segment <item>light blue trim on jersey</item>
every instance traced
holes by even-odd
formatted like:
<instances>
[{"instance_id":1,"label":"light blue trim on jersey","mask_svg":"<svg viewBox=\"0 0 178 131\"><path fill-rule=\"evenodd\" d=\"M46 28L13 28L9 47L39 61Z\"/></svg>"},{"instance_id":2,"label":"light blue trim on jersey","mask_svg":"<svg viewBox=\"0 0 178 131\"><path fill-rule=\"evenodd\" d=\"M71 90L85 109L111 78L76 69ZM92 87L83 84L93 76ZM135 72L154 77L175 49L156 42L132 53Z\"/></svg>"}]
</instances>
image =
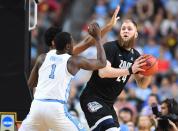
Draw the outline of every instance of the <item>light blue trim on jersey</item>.
<instances>
[{"instance_id":1,"label":"light blue trim on jersey","mask_svg":"<svg viewBox=\"0 0 178 131\"><path fill-rule=\"evenodd\" d=\"M79 121L75 118L68 112L67 105L64 105L64 112L66 116L67 117L68 117L71 122L77 127L78 131L87 131Z\"/></svg>"},{"instance_id":2,"label":"light blue trim on jersey","mask_svg":"<svg viewBox=\"0 0 178 131\"><path fill-rule=\"evenodd\" d=\"M70 92L70 88L71 88L70 84L72 80L72 77L69 81L69 83L68 83L65 95L65 101L68 101L69 94Z\"/></svg>"},{"instance_id":3,"label":"light blue trim on jersey","mask_svg":"<svg viewBox=\"0 0 178 131\"><path fill-rule=\"evenodd\" d=\"M37 100L45 102L58 102L62 104L67 104L67 102L63 100L51 99L34 99Z\"/></svg>"}]
</instances>

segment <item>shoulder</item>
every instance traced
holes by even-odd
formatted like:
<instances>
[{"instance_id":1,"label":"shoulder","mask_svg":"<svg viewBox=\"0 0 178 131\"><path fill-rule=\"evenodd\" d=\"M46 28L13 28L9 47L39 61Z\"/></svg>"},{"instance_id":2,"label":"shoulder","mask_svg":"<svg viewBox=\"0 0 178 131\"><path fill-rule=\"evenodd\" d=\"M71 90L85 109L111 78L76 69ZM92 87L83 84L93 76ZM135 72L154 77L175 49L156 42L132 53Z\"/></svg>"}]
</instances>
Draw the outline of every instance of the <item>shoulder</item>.
<instances>
[{"instance_id":1,"label":"shoulder","mask_svg":"<svg viewBox=\"0 0 178 131\"><path fill-rule=\"evenodd\" d=\"M104 49L117 49L117 40L113 41L110 41L105 43L104 45Z\"/></svg>"},{"instance_id":2,"label":"shoulder","mask_svg":"<svg viewBox=\"0 0 178 131\"><path fill-rule=\"evenodd\" d=\"M37 57L37 60L41 60L45 59L45 58L47 54L45 53L41 54Z\"/></svg>"},{"instance_id":3,"label":"shoulder","mask_svg":"<svg viewBox=\"0 0 178 131\"><path fill-rule=\"evenodd\" d=\"M36 68L38 68L39 69L43 63L46 57L46 53L42 53L44 54L40 54L37 58L36 63L35 62Z\"/></svg>"},{"instance_id":4,"label":"shoulder","mask_svg":"<svg viewBox=\"0 0 178 131\"><path fill-rule=\"evenodd\" d=\"M132 51L135 56L138 57L140 56L140 54L136 49L132 48Z\"/></svg>"},{"instance_id":5,"label":"shoulder","mask_svg":"<svg viewBox=\"0 0 178 131\"><path fill-rule=\"evenodd\" d=\"M36 62L39 63L43 63L43 61L44 61L46 57L46 53L42 53L44 54L40 54L37 58Z\"/></svg>"}]
</instances>

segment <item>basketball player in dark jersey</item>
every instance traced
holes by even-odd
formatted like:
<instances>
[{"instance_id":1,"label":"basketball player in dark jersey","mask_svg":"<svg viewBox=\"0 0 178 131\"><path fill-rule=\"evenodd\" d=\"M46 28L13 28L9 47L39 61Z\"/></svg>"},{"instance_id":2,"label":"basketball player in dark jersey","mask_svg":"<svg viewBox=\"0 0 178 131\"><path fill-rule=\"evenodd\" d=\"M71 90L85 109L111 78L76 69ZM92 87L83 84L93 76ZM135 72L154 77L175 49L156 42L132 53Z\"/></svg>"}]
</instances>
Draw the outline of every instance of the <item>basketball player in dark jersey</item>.
<instances>
[{"instance_id":1,"label":"basketball player in dark jersey","mask_svg":"<svg viewBox=\"0 0 178 131\"><path fill-rule=\"evenodd\" d=\"M83 110L89 126L92 131L119 131L119 125L116 113L113 107L113 105L117 97L121 92L126 84L131 75L133 75L138 85L142 88L146 88L151 81L151 76L147 77L139 74L139 71L145 71L139 67L143 66L145 64L144 61L145 61L144 56L140 56L139 52L133 48L134 46L135 40L138 36L137 30L137 26L135 22L129 19L127 19L122 23L120 32L117 40L105 43L104 48L106 53L107 61L107 66L102 69L94 71L90 79L80 97L80 101L82 109Z\"/></svg>"}]
</instances>

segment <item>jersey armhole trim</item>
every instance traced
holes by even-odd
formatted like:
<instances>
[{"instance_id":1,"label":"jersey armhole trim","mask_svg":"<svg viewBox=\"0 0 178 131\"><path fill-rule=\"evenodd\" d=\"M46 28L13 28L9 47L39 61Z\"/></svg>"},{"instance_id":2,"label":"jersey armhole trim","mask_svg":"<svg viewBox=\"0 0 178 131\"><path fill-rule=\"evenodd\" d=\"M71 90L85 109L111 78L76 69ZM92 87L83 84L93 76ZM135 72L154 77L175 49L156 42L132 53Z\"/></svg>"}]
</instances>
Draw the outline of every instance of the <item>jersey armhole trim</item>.
<instances>
[{"instance_id":1,"label":"jersey armhole trim","mask_svg":"<svg viewBox=\"0 0 178 131\"><path fill-rule=\"evenodd\" d=\"M67 67L67 63L70 57L66 60L66 66L65 70L67 74L68 75L72 77L73 78L74 78L74 74L73 76L68 70Z\"/></svg>"}]
</instances>

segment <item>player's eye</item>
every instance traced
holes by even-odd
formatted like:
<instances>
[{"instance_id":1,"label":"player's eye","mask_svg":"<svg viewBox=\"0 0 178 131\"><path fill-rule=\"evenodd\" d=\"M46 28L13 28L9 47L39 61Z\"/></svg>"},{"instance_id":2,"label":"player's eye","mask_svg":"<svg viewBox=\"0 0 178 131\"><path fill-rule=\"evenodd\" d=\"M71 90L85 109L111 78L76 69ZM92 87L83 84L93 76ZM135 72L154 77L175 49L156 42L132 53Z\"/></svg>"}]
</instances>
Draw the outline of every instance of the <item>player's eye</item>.
<instances>
[{"instance_id":1,"label":"player's eye","mask_svg":"<svg viewBox=\"0 0 178 131\"><path fill-rule=\"evenodd\" d=\"M130 27L128 27L128 30L131 31L133 29Z\"/></svg>"},{"instance_id":2,"label":"player's eye","mask_svg":"<svg viewBox=\"0 0 178 131\"><path fill-rule=\"evenodd\" d=\"M122 30L126 30L126 27L122 27Z\"/></svg>"}]
</instances>

